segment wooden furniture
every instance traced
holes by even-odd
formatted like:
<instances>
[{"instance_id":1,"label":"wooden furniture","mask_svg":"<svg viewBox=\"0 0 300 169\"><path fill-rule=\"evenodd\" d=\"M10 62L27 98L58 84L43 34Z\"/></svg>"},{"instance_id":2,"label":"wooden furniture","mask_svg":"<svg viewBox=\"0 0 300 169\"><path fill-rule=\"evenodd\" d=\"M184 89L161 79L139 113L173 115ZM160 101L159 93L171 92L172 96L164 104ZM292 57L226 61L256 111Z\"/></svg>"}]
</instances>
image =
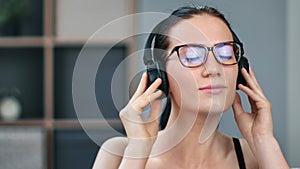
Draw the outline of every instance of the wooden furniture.
<instances>
[{"instance_id":1,"label":"wooden furniture","mask_svg":"<svg viewBox=\"0 0 300 169\"><path fill-rule=\"evenodd\" d=\"M0 121L0 131L7 128L17 129L19 132L28 128L38 128L38 131L44 132L44 140L46 168L50 169L87 168L91 168L99 146L90 139L81 127L76 115L72 99L72 74L77 57L86 41L96 30L110 21L124 15L130 14L135 12L135 0L125 1L111 0L113 1L95 0L90 0L86 1L78 0L27 0L27 6L26 13L19 21L19 31L8 34L4 32L0 33L0 90L3 88L18 88L21 94L22 112L19 119L12 122ZM96 80L96 89L95 94L99 102L105 99L109 109L112 112L107 113L106 119L98 119L88 115L80 121L86 126L103 137L102 143L110 134L106 129L105 125L107 121L115 128L123 132L122 127L118 117L118 112L114 108L108 92L111 89L107 88L110 76L97 75ZM135 40L130 38L121 42L109 51L112 51L110 55L111 59L107 61L108 69L102 70L111 73L116 67L116 63L125 58L127 54L134 50ZM118 36L122 36L122 31L115 34L113 29L112 34L108 34L106 38L95 39L95 45L92 50L100 53L112 44L115 44ZM124 25L123 30L130 31L134 28L135 22ZM21 157L25 160L31 157ZM0 32L2 28L0 22Z\"/></svg>"}]
</instances>

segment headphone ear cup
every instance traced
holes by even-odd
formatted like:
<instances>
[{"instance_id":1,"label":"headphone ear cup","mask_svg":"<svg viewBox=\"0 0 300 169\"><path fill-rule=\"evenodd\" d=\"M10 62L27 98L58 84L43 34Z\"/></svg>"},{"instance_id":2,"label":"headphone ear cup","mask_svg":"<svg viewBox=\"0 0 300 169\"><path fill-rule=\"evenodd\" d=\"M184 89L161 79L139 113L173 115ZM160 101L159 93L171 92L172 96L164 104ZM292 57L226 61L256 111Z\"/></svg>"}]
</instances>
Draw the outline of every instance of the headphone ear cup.
<instances>
[{"instance_id":1,"label":"headphone ear cup","mask_svg":"<svg viewBox=\"0 0 300 169\"><path fill-rule=\"evenodd\" d=\"M147 86L149 87L157 78L161 78L162 82L160 86L157 88L160 89L163 93L164 91L164 96L167 97L168 95L169 90L169 86L167 77L166 72L162 69L160 68L162 67L160 61L159 63L158 61L151 64L147 65L148 83Z\"/></svg>"},{"instance_id":2,"label":"headphone ear cup","mask_svg":"<svg viewBox=\"0 0 300 169\"><path fill-rule=\"evenodd\" d=\"M246 86L247 84L247 83L243 76L241 72L242 68L244 68L248 71L246 72L249 72L249 63L247 58L243 56L240 59L240 61L238 63L239 68L238 75L237 79L236 90L240 90L238 88L238 84L242 84Z\"/></svg>"}]
</instances>

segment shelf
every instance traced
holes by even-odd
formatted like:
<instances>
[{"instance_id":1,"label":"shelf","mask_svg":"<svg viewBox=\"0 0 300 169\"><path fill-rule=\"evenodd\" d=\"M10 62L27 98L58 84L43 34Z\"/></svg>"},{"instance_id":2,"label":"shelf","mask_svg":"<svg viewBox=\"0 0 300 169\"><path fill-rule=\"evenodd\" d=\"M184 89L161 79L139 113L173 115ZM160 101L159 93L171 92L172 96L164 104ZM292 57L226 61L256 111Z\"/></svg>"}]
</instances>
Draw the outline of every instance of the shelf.
<instances>
[{"instance_id":1,"label":"shelf","mask_svg":"<svg viewBox=\"0 0 300 169\"><path fill-rule=\"evenodd\" d=\"M45 120L18 120L16 121L9 122L1 121L0 122L0 126L43 126L45 122L43 121Z\"/></svg>"},{"instance_id":2,"label":"shelf","mask_svg":"<svg viewBox=\"0 0 300 169\"><path fill-rule=\"evenodd\" d=\"M56 169L79 168L92 168L93 162L99 149L99 146L92 141L86 134L84 131L80 130L56 130L54 133L54 168Z\"/></svg>"},{"instance_id":3,"label":"shelf","mask_svg":"<svg viewBox=\"0 0 300 169\"><path fill-rule=\"evenodd\" d=\"M54 41L55 46L82 46L86 43L88 39L78 38L54 38L53 43Z\"/></svg>"},{"instance_id":4,"label":"shelf","mask_svg":"<svg viewBox=\"0 0 300 169\"><path fill-rule=\"evenodd\" d=\"M0 89L2 90L9 91L13 89L17 89L20 93L19 97L21 102L22 110L20 119L42 119L44 116L43 100L44 96L43 87L44 83L43 74L44 71L43 66L44 68L43 48L37 47L32 48L0 48L0 61L0 80L1 78Z\"/></svg>"},{"instance_id":5,"label":"shelf","mask_svg":"<svg viewBox=\"0 0 300 169\"><path fill-rule=\"evenodd\" d=\"M82 46L86 44L94 46L100 46L98 45L105 46L110 46L116 44L121 45L125 45L129 43L130 42L130 38L127 40L121 42L116 39L117 40L109 39L97 39L79 38L61 38L57 37L53 39L53 42L55 46Z\"/></svg>"},{"instance_id":6,"label":"shelf","mask_svg":"<svg viewBox=\"0 0 300 169\"><path fill-rule=\"evenodd\" d=\"M101 120L90 120L86 119L88 120L81 120L80 122L77 120L58 120L54 121L54 127L57 128L81 128L83 124L85 127L92 128L103 128L107 127L107 124L114 128L121 128L123 127L121 122L119 119Z\"/></svg>"},{"instance_id":7,"label":"shelf","mask_svg":"<svg viewBox=\"0 0 300 169\"><path fill-rule=\"evenodd\" d=\"M42 47L44 43L44 39L40 37L5 37L7 38L1 37L0 40L0 48L7 47Z\"/></svg>"},{"instance_id":8,"label":"shelf","mask_svg":"<svg viewBox=\"0 0 300 169\"><path fill-rule=\"evenodd\" d=\"M0 158L1 168L5 168L8 169L13 168L32 169L36 168L41 169L47 169L46 154L46 133L44 128L40 127L8 126L4 126L6 127L0 126L0 147L1 145Z\"/></svg>"},{"instance_id":9,"label":"shelf","mask_svg":"<svg viewBox=\"0 0 300 169\"><path fill-rule=\"evenodd\" d=\"M56 14L55 18L56 22L55 27L55 34L57 37L68 38L74 37L81 38L88 38L95 32L112 21L125 16L133 13L132 8L134 0L123 1L117 0L103 1L105 0L90 0L88 4L80 0L57 0L55 9ZM98 38L108 40L112 39L117 39L126 35L132 35L133 25L133 19L124 21L117 25L111 26L103 34L104 37ZM122 26L122 29L119 27Z\"/></svg>"},{"instance_id":10,"label":"shelf","mask_svg":"<svg viewBox=\"0 0 300 169\"><path fill-rule=\"evenodd\" d=\"M54 168L58 169L75 168L92 168L93 163L98 151L100 147L107 139L118 136L122 134L112 133L110 129L102 128L98 128L96 129L89 129L88 131L80 129L75 130L63 129L55 129L54 134ZM94 140L89 137L92 136ZM88 132L88 136L86 132Z\"/></svg>"},{"instance_id":11,"label":"shelf","mask_svg":"<svg viewBox=\"0 0 300 169\"><path fill-rule=\"evenodd\" d=\"M135 0L123 1L114 0L110 1L98 0L92 0L88 3L78 0L3 0L7 2L28 3L28 11L18 20L5 22L0 22L0 99L4 96L8 96L7 91L16 88L20 91L20 100L22 109L21 116L15 121L6 121L0 117L0 145L5 152L15 151L11 157L0 154L0 164L6 168L46 168L50 169L91 168L100 146L108 138L116 136L124 136L125 130L119 118L119 108L127 105L127 90L124 84L128 75L128 64L124 62L129 53L134 52L135 40L136 36L131 36L126 39L121 39L127 35L131 35L136 26L133 19L123 23L121 27L116 25L100 36L89 39L96 30L112 20L134 13ZM75 112L72 94L72 83L74 67L83 46L85 45L84 58L93 58L85 67L79 80L84 82L85 77L89 77L91 65L98 66L93 68L95 89L90 93L94 96L103 117L100 118L96 111L88 109L81 116L79 121ZM91 139L85 131L91 132L96 137L96 141ZM10 164L13 158L18 156L18 163ZM113 100L111 91L116 92L118 98ZM93 62L101 56L105 56L101 62ZM80 103L91 103L84 97ZM120 73L115 77L116 69ZM9 149L4 148L7 143ZM118 79L116 83L112 78ZM84 94L87 90L81 90ZM11 137L5 137L4 133Z\"/></svg>"},{"instance_id":12,"label":"shelf","mask_svg":"<svg viewBox=\"0 0 300 169\"><path fill-rule=\"evenodd\" d=\"M121 121L117 119L103 120L83 120L79 122L78 120L54 120L56 121L48 120L49 121L41 120L37 120L31 119L33 120L28 119L30 120L20 120L8 122L4 121L0 121L0 127L3 126L39 126L41 127L45 125L50 124L56 129L70 129L74 130L81 129L83 124L86 128L95 129L100 129L107 128L108 125L121 131L122 133L123 131L123 127Z\"/></svg>"},{"instance_id":13,"label":"shelf","mask_svg":"<svg viewBox=\"0 0 300 169\"><path fill-rule=\"evenodd\" d=\"M64 119L68 118L75 119L77 118L74 107L73 103L72 94L72 79L74 66L76 62L78 56L81 50L81 46L74 46L72 47L55 47L54 52L54 82L54 96L55 108L54 117L57 119ZM116 46L107 53L99 66L95 81L96 88L95 93L99 108L103 114L104 118L109 119L114 118L118 118L118 111L115 107L112 99L111 92L111 81L115 70L119 64L126 56L127 52L127 48L124 46ZM90 47L86 49L88 56L86 57L99 57L99 55L104 54L107 48L102 46L96 47ZM82 117L89 118L97 118L99 114L94 114L97 112L86 112ZM117 88L122 92L126 91L122 89L123 85L120 83ZM126 69L122 72L124 73L122 77L126 77ZM87 74L86 72L82 72L82 74ZM123 92L119 95L122 96ZM124 79L120 79L121 82Z\"/></svg>"},{"instance_id":14,"label":"shelf","mask_svg":"<svg viewBox=\"0 0 300 169\"><path fill-rule=\"evenodd\" d=\"M44 25L43 24L43 12L44 14L43 7L44 1L42 0L19 0L18 3L10 3L13 1L5 1L9 4L15 4L15 6L12 6L8 5L10 9L11 8L14 8L15 11L17 7L18 8L19 16L14 19L10 18L6 21L0 25L0 36L12 36L16 37L27 36L42 36L43 32ZM9 12L13 12L13 9L11 9ZM2 9L0 8L0 10L4 10Z\"/></svg>"}]
</instances>

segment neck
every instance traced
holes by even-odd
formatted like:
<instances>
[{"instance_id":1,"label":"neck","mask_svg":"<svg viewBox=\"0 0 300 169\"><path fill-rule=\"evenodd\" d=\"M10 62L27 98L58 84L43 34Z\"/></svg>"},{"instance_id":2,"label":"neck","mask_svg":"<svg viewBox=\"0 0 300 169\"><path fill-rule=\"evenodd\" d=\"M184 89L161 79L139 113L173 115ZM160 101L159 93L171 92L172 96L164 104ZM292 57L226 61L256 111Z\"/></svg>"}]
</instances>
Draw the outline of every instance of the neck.
<instances>
[{"instance_id":1,"label":"neck","mask_svg":"<svg viewBox=\"0 0 300 169\"><path fill-rule=\"evenodd\" d=\"M176 152L173 153L181 157L180 158L187 162L191 161L191 158L197 158L197 161L201 163L202 160L203 164L210 157L216 155L212 152L217 152L221 148L219 143L220 139L218 132L216 130L221 114L222 113L210 113L212 114L201 112L197 112L197 115L181 110L176 107L176 104L172 104L172 110L166 129L168 133L169 129L173 131L172 134L173 136L170 138L178 138L178 135L186 135L172 150ZM170 129L174 127L174 130Z\"/></svg>"},{"instance_id":2,"label":"neck","mask_svg":"<svg viewBox=\"0 0 300 169\"><path fill-rule=\"evenodd\" d=\"M171 128L177 128L176 132L173 134L181 135L185 135L186 140L187 139L191 139L191 138L200 143L203 143L211 137L216 131L216 129L219 123L222 113L208 112L195 111L187 109L180 107L175 103L170 104L172 105L170 116L165 130L169 130ZM183 132L188 132L186 133L181 133Z\"/></svg>"}]
</instances>

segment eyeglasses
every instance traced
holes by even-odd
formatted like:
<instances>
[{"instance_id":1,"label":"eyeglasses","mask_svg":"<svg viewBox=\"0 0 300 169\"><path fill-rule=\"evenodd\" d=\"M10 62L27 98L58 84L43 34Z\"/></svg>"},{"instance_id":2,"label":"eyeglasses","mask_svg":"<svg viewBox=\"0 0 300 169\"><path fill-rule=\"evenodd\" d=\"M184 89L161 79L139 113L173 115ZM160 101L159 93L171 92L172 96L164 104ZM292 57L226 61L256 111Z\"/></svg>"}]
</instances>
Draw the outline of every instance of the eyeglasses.
<instances>
[{"instance_id":1,"label":"eyeglasses","mask_svg":"<svg viewBox=\"0 0 300 169\"><path fill-rule=\"evenodd\" d=\"M228 42L224 42L216 44L212 47L208 47L200 44L186 44L174 47L169 56L173 54L176 50L176 52L181 63L184 67L192 68L201 66L205 63L208 57L208 51L212 51L217 62L223 65L233 65L238 63L242 55L243 51L242 43L230 41Z\"/></svg>"}]
</instances>

